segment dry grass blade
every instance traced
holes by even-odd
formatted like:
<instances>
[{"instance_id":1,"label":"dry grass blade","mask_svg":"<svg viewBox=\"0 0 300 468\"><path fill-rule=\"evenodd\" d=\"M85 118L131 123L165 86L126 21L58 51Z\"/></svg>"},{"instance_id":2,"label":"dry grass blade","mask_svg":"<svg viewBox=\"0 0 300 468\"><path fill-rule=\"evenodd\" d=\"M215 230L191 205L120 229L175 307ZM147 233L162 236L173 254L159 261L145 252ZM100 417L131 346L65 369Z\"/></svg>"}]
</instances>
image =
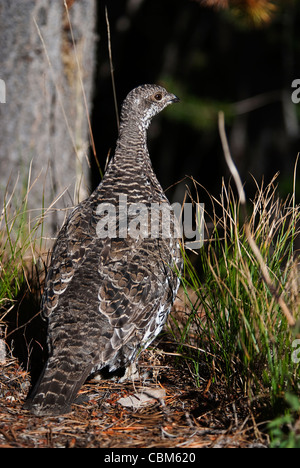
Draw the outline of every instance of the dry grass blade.
<instances>
[{"instance_id":1,"label":"dry grass blade","mask_svg":"<svg viewBox=\"0 0 300 468\"><path fill-rule=\"evenodd\" d=\"M219 118L218 120L220 137L226 162L235 182L238 192L243 212L245 232L247 237L248 242L260 266L262 276L270 291L282 310L288 322L291 327L295 326L296 322L282 296L277 294L278 288L271 279L267 266L255 241L252 235L246 214L246 198L242 183L237 169L234 163L230 152L225 129L224 113L219 111Z\"/></svg>"},{"instance_id":2,"label":"dry grass blade","mask_svg":"<svg viewBox=\"0 0 300 468\"><path fill-rule=\"evenodd\" d=\"M33 17L33 21L40 39L43 46L44 52L50 69L53 76L53 80L56 91L59 104L66 124L68 131L69 136L71 140L74 151L77 156L78 154L76 143L74 137L73 132L69 123L69 121L65 111L63 103L62 94L56 81L54 74L53 68L45 42L38 24L35 17Z\"/></svg>"},{"instance_id":3,"label":"dry grass blade","mask_svg":"<svg viewBox=\"0 0 300 468\"><path fill-rule=\"evenodd\" d=\"M73 30L72 25L69 14L69 9L66 1L64 0L64 5L65 7L71 34L72 42L74 48L76 61L80 83L82 95L83 96L86 113L91 143L94 157L99 170L101 171L99 163L97 158L95 145L92 131L91 122L88 111L88 106L87 102L86 95L83 83L82 76L81 68L79 63L78 56L76 49L76 42L74 38ZM89 166L90 166L89 162L87 159Z\"/></svg>"},{"instance_id":4,"label":"dry grass blade","mask_svg":"<svg viewBox=\"0 0 300 468\"><path fill-rule=\"evenodd\" d=\"M107 6L105 6L105 15L107 27L108 44L108 48L110 65L111 78L112 82L114 100L114 104L116 116L117 124L118 130L119 128L119 115L117 103L116 92L114 76L114 72L112 58L111 42L110 27L108 15Z\"/></svg>"}]
</instances>

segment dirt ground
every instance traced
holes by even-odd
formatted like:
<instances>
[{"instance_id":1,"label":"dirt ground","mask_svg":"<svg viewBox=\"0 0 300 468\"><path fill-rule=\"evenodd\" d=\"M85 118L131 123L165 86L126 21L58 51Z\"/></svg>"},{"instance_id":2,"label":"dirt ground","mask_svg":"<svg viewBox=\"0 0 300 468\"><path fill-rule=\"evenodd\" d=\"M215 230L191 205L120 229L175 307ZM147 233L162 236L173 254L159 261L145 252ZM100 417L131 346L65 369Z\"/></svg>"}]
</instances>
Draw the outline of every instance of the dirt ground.
<instances>
[{"instance_id":1,"label":"dirt ground","mask_svg":"<svg viewBox=\"0 0 300 468\"><path fill-rule=\"evenodd\" d=\"M22 409L30 384L30 376L19 365L16 359L10 358L0 365L0 447L15 448L89 448L180 448L192 449L197 448L268 447L268 439L259 429L247 400L238 395L229 395L209 380L203 379L203 387L197 388L186 363L182 360L178 363L175 356L159 349L155 348L143 353L139 363L140 381L121 384L113 380L89 381L82 387L81 394L86 402L74 405L72 413L59 417L36 417ZM134 394L147 394L148 389L154 389L159 396L155 398L147 398L143 405L136 404L132 407L124 406L123 402Z\"/></svg>"}]
</instances>

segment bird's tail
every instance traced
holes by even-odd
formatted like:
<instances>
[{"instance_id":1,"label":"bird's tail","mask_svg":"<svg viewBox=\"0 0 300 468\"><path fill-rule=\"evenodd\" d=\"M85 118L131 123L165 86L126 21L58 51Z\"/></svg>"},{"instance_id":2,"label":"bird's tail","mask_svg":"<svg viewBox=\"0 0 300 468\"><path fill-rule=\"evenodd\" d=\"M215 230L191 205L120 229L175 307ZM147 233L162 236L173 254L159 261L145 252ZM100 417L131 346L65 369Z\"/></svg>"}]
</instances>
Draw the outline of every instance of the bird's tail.
<instances>
[{"instance_id":1,"label":"bird's tail","mask_svg":"<svg viewBox=\"0 0 300 468\"><path fill-rule=\"evenodd\" d=\"M54 416L64 414L71 411L71 404L75 401L78 391L90 373L92 366L83 366L73 362L70 359L58 362L50 358L45 367L39 380L24 405L24 409L26 409L38 416Z\"/></svg>"}]
</instances>

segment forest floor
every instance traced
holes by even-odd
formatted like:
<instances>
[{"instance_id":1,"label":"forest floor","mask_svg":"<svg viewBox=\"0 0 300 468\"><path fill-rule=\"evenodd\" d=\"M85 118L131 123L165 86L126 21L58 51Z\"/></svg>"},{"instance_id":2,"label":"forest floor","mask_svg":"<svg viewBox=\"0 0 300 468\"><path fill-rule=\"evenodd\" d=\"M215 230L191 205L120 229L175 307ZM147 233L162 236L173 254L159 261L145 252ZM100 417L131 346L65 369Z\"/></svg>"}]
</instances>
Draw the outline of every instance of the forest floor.
<instances>
[{"instance_id":1,"label":"forest floor","mask_svg":"<svg viewBox=\"0 0 300 468\"><path fill-rule=\"evenodd\" d=\"M90 448L170 448L193 449L197 448L268 447L268 437L259 429L264 426L257 423L257 409L243 396L230 394L221 386L204 379L200 387L196 387L190 371L182 359L178 363L176 357L169 352L156 348L142 353L139 363L140 376L152 376L141 382L119 383L113 380L89 381L82 387L81 392L87 402L73 405L71 413L58 417L37 417L22 409L23 404L30 386L30 375L21 368L16 359L10 358L0 365L0 447L15 448L62 448L67 447ZM137 399L129 398L138 393Z\"/></svg>"}]
</instances>

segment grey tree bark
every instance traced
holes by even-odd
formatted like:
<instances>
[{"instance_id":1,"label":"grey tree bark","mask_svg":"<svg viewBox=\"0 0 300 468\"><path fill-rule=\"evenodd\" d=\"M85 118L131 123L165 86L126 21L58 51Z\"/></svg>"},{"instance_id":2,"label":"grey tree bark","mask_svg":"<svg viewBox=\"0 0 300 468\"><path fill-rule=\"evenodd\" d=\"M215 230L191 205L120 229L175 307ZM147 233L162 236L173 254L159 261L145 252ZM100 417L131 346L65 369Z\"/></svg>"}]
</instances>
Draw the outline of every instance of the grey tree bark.
<instances>
[{"instance_id":1,"label":"grey tree bark","mask_svg":"<svg viewBox=\"0 0 300 468\"><path fill-rule=\"evenodd\" d=\"M52 209L47 212L44 232L53 235L63 220L64 214L60 209L75 204L88 194L88 166L87 157L89 142L88 123L83 95L81 87L80 72L85 90L89 114L91 110L91 104L96 36L94 30L96 19L96 0L68 0L70 23L63 0L24 0L20 2L8 0L0 0L0 78L5 83L6 103L0 103L0 193L1 210L6 189L10 191L18 179L17 187L26 186L29 168L32 160L31 189L28 198L31 220L40 215L42 206L46 209L58 198ZM74 35L75 49L72 38L72 30Z\"/></svg>"}]
</instances>

